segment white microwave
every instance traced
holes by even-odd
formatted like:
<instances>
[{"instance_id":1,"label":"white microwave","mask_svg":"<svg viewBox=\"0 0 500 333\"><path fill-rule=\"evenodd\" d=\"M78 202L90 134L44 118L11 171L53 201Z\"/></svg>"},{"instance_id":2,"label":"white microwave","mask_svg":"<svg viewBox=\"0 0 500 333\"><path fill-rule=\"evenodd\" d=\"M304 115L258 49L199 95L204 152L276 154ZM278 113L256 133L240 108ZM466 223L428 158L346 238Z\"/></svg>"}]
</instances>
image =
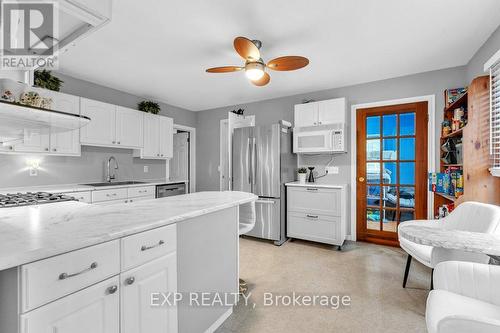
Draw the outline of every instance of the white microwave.
<instances>
[{"instance_id":1,"label":"white microwave","mask_svg":"<svg viewBox=\"0 0 500 333\"><path fill-rule=\"evenodd\" d=\"M340 128L336 129L310 130L296 128L293 135L293 149L294 153L336 153L345 152L345 146L344 129Z\"/></svg>"}]
</instances>

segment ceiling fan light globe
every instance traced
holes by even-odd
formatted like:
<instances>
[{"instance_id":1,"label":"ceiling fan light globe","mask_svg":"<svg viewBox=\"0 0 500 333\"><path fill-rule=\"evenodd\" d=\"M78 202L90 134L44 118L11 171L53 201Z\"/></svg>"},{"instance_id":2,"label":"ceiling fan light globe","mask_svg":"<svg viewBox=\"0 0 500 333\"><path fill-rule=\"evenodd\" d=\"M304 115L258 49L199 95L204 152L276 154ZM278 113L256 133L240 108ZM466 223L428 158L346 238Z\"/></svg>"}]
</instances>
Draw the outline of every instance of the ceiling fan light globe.
<instances>
[{"instance_id":1,"label":"ceiling fan light globe","mask_svg":"<svg viewBox=\"0 0 500 333\"><path fill-rule=\"evenodd\" d=\"M264 75L264 65L260 63L247 63L245 67L245 74L249 80L255 81L261 79Z\"/></svg>"}]
</instances>

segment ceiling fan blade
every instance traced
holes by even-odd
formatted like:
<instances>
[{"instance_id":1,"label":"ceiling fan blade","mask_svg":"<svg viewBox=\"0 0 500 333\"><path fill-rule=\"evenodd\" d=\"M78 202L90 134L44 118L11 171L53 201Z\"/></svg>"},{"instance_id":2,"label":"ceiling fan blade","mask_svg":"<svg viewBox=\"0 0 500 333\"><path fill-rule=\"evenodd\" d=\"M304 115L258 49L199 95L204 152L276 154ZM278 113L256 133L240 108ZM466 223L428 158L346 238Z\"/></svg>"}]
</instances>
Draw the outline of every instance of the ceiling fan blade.
<instances>
[{"instance_id":1,"label":"ceiling fan blade","mask_svg":"<svg viewBox=\"0 0 500 333\"><path fill-rule=\"evenodd\" d=\"M270 81L270 76L266 71L263 76L259 80L251 81L254 85L259 86L263 86L267 85Z\"/></svg>"},{"instance_id":2,"label":"ceiling fan blade","mask_svg":"<svg viewBox=\"0 0 500 333\"><path fill-rule=\"evenodd\" d=\"M240 71L244 69L243 67L233 66L225 66L221 67L216 67L207 69L206 72L211 73L224 73Z\"/></svg>"},{"instance_id":3,"label":"ceiling fan blade","mask_svg":"<svg viewBox=\"0 0 500 333\"><path fill-rule=\"evenodd\" d=\"M304 67L308 65L309 61L307 58L299 56L286 56L282 57L278 57L268 62L267 67L273 70L280 71L290 71L299 69Z\"/></svg>"},{"instance_id":4,"label":"ceiling fan blade","mask_svg":"<svg viewBox=\"0 0 500 333\"><path fill-rule=\"evenodd\" d=\"M244 59L248 61L257 61L261 58L259 48L250 40L244 37L237 37L234 41L234 47L237 53Z\"/></svg>"}]
</instances>

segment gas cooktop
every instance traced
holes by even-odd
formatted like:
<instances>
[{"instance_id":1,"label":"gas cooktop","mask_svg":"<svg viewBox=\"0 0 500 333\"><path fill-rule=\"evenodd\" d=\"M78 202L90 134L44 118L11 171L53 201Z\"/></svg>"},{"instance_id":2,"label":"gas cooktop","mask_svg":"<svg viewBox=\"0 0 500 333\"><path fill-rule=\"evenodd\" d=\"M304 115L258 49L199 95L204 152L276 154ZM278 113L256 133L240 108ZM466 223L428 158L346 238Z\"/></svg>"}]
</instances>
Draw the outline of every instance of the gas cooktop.
<instances>
[{"instance_id":1,"label":"gas cooktop","mask_svg":"<svg viewBox=\"0 0 500 333\"><path fill-rule=\"evenodd\" d=\"M73 197L58 193L38 192L28 192L26 193L4 194L0 194L0 208L18 207L22 206L37 205L41 204L50 203L70 201L75 201L77 200Z\"/></svg>"}]
</instances>

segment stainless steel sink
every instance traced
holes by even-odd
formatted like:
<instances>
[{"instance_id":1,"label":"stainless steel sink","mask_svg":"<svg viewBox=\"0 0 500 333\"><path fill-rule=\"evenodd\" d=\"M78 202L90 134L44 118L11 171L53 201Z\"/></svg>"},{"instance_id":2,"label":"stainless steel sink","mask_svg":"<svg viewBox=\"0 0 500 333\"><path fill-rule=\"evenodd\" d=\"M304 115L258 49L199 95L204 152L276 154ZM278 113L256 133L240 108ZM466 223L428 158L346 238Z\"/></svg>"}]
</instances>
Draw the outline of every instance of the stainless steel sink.
<instances>
[{"instance_id":1,"label":"stainless steel sink","mask_svg":"<svg viewBox=\"0 0 500 333\"><path fill-rule=\"evenodd\" d=\"M99 187L111 186L124 185L128 185L143 184L147 184L147 182L137 181L120 181L118 182L107 182L95 183L79 184L81 185Z\"/></svg>"}]
</instances>

